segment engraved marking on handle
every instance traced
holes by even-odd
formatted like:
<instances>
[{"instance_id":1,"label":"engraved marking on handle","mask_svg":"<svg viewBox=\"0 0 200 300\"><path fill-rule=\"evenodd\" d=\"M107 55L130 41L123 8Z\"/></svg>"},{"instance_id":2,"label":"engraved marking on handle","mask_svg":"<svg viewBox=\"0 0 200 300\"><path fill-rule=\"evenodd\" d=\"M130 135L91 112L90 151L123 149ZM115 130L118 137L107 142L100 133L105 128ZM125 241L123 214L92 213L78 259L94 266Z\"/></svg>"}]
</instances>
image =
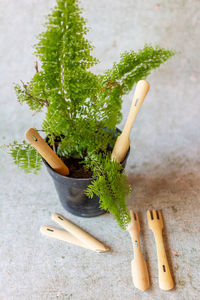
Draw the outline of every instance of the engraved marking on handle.
<instances>
[{"instance_id":1,"label":"engraved marking on handle","mask_svg":"<svg viewBox=\"0 0 200 300\"><path fill-rule=\"evenodd\" d=\"M31 137L36 141L37 141L37 138L34 136Z\"/></svg>"},{"instance_id":2,"label":"engraved marking on handle","mask_svg":"<svg viewBox=\"0 0 200 300\"><path fill-rule=\"evenodd\" d=\"M161 266L163 267L163 271L166 272L166 270L165 265Z\"/></svg>"},{"instance_id":3,"label":"engraved marking on handle","mask_svg":"<svg viewBox=\"0 0 200 300\"><path fill-rule=\"evenodd\" d=\"M136 107L139 100L139 98L137 98L135 102L135 105Z\"/></svg>"}]
</instances>

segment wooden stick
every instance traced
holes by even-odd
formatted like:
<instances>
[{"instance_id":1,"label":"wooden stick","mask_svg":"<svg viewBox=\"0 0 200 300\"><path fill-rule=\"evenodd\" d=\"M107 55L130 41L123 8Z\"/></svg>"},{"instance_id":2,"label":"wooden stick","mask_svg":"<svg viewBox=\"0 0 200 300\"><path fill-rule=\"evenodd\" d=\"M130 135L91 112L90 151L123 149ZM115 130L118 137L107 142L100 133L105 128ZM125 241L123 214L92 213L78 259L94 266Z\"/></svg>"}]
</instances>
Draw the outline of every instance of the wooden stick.
<instances>
[{"instance_id":1,"label":"wooden stick","mask_svg":"<svg viewBox=\"0 0 200 300\"><path fill-rule=\"evenodd\" d=\"M64 230L59 229L52 226L44 225L40 227L40 232L45 235L49 237L64 241L72 244L75 245L91 250L94 250L90 248L85 244L83 243L78 239L70 233Z\"/></svg>"},{"instance_id":2,"label":"wooden stick","mask_svg":"<svg viewBox=\"0 0 200 300\"><path fill-rule=\"evenodd\" d=\"M55 212L52 216L52 219L62 227L66 230L68 231L83 243L92 250L96 251L97 252L104 252L110 250L109 248L99 241L76 225L71 222L61 215L56 213Z\"/></svg>"},{"instance_id":3,"label":"wooden stick","mask_svg":"<svg viewBox=\"0 0 200 300\"><path fill-rule=\"evenodd\" d=\"M40 154L53 169L58 173L62 175L69 175L69 170L67 166L64 163L51 148L44 140L35 129L31 128L26 132L26 134L25 135L27 139L31 144Z\"/></svg>"},{"instance_id":4,"label":"wooden stick","mask_svg":"<svg viewBox=\"0 0 200 300\"><path fill-rule=\"evenodd\" d=\"M132 127L137 115L146 96L149 90L149 86L150 87L148 82L144 80L140 80L137 84L133 98L131 106L128 117L126 122L122 133L127 136L127 138L129 137Z\"/></svg>"},{"instance_id":5,"label":"wooden stick","mask_svg":"<svg viewBox=\"0 0 200 300\"><path fill-rule=\"evenodd\" d=\"M120 162L122 162L126 156L128 150L130 146L130 142L129 137L131 129L136 117L139 110L149 89L149 84L148 82L144 80L140 80L137 84L133 98L132 103L126 123L123 130L121 134L117 139L112 152L111 159Z\"/></svg>"}]
</instances>

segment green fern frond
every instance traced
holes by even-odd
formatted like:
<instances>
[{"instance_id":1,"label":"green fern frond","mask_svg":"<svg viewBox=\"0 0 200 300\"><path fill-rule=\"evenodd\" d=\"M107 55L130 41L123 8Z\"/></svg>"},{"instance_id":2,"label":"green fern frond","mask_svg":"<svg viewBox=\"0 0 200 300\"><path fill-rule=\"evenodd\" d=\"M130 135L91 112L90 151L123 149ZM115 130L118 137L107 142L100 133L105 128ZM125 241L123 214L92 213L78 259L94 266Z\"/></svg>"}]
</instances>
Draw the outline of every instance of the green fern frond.
<instances>
[{"instance_id":1,"label":"green fern frond","mask_svg":"<svg viewBox=\"0 0 200 300\"><path fill-rule=\"evenodd\" d=\"M22 169L27 173L32 173L37 174L38 172L41 168L42 163L42 159L39 153L29 144L24 141L20 144L19 145L16 141L12 144L8 145L9 149L8 153L12 156L14 162L18 167Z\"/></svg>"},{"instance_id":2,"label":"green fern frond","mask_svg":"<svg viewBox=\"0 0 200 300\"><path fill-rule=\"evenodd\" d=\"M21 104L25 103L28 105L30 109L35 111L37 112L41 111L44 106L48 107L48 103L47 99L48 97L48 93L45 89L45 84L44 79L43 72L37 72L34 76L31 81L25 84L22 80L21 82L21 86L20 84L16 84L14 87L18 100Z\"/></svg>"},{"instance_id":3,"label":"green fern frond","mask_svg":"<svg viewBox=\"0 0 200 300\"><path fill-rule=\"evenodd\" d=\"M157 68L166 61L170 58L175 55L175 51L162 48L158 46L154 47L146 44L142 50L141 48L138 52L132 51L127 51L122 54L119 63L114 63L113 68L109 70L105 73L105 77L106 83L108 80L115 81L119 82L122 88L121 92L124 94L130 91L135 83L142 79L144 79L149 75L152 70Z\"/></svg>"},{"instance_id":4,"label":"green fern frond","mask_svg":"<svg viewBox=\"0 0 200 300\"><path fill-rule=\"evenodd\" d=\"M69 104L72 110L74 106L73 99L77 102L82 103L84 99L88 98L89 94L93 91L94 85L94 81L96 81L96 75L88 71L89 68L97 63L97 59L93 57L90 53L93 48L85 36L88 30L84 19L81 15L81 11L76 0L57 0L57 4L49 15L45 26L47 30L39 35L39 43L35 47L35 53L42 63L42 67L44 74L48 90L53 90L58 89L62 96Z\"/></svg>"},{"instance_id":5,"label":"green fern frond","mask_svg":"<svg viewBox=\"0 0 200 300\"><path fill-rule=\"evenodd\" d=\"M65 100L61 97L59 98L57 95L53 97L55 98L51 98L47 113L42 125L42 129L48 134L52 134L55 136L67 135L66 134L70 126L70 122L74 122L71 119L70 113L68 109L68 105Z\"/></svg>"},{"instance_id":6,"label":"green fern frond","mask_svg":"<svg viewBox=\"0 0 200 300\"><path fill-rule=\"evenodd\" d=\"M122 117L121 112L122 96L130 91L135 83L142 79L144 79L150 74L152 70L157 68L163 63L173 56L175 55L176 51L168 50L163 48L159 48L159 46L153 47L150 45L145 45L143 49L139 50L138 52L132 51L127 51L122 54L119 63L114 63L112 68L106 71L104 75L101 76L101 88L99 91L98 97L99 101L97 106L101 113L101 118L104 122L105 126L109 128L115 128L116 125L120 123Z\"/></svg>"},{"instance_id":7,"label":"green fern frond","mask_svg":"<svg viewBox=\"0 0 200 300\"><path fill-rule=\"evenodd\" d=\"M97 178L89 185L85 192L88 197L92 198L96 194L100 199L100 207L105 210L111 212L121 228L126 229L130 221L130 216L126 204L126 197L130 191L130 186L126 183L127 177L122 169L121 164L115 161L111 161L110 155L105 156L103 155L97 155L93 153L90 157L90 161L87 157L86 165L87 164L93 172L93 173Z\"/></svg>"}]
</instances>

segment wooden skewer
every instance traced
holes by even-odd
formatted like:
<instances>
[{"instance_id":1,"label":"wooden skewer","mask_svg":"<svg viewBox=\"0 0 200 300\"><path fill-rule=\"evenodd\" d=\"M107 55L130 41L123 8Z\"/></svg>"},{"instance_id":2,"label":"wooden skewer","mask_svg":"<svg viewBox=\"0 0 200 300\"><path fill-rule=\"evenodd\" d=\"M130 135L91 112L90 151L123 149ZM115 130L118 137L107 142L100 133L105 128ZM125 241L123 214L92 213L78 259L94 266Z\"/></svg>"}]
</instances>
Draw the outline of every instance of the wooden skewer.
<instances>
[{"instance_id":1,"label":"wooden skewer","mask_svg":"<svg viewBox=\"0 0 200 300\"><path fill-rule=\"evenodd\" d=\"M149 84L148 82L144 80L140 80L137 84L133 98L132 103L128 117L124 128L121 134L117 139L112 152L111 159L120 162L122 162L126 156L128 150L130 146L130 142L129 137L131 129L136 117L138 112L140 108L149 89Z\"/></svg>"},{"instance_id":2,"label":"wooden skewer","mask_svg":"<svg viewBox=\"0 0 200 300\"><path fill-rule=\"evenodd\" d=\"M56 213L55 212L52 216L52 219L62 227L66 230L70 232L74 237L78 239L83 243L89 248L97 252L103 252L111 250L105 245L83 230L79 227L71 222L61 215Z\"/></svg>"},{"instance_id":3,"label":"wooden skewer","mask_svg":"<svg viewBox=\"0 0 200 300\"><path fill-rule=\"evenodd\" d=\"M44 140L35 129L31 128L26 132L26 134L25 135L27 139L31 144L40 154L53 169L58 173L62 175L69 175L69 170L67 166L64 163L51 148Z\"/></svg>"}]
</instances>

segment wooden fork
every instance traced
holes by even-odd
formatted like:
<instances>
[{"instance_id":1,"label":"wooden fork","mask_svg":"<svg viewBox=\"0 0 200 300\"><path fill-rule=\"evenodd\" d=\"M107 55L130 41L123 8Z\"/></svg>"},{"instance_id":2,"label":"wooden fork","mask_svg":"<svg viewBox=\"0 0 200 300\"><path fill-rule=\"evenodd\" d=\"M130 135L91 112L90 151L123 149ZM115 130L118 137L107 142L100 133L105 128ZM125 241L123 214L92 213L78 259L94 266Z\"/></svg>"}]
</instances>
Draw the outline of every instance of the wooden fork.
<instances>
[{"instance_id":1,"label":"wooden fork","mask_svg":"<svg viewBox=\"0 0 200 300\"><path fill-rule=\"evenodd\" d=\"M173 288L174 287L174 283L171 275L167 258L164 246L162 231L163 229L163 222L162 218L161 211L152 210L154 211L147 210L147 216L149 228L153 231L156 244L158 261L159 279L159 287L164 290L169 290Z\"/></svg>"},{"instance_id":2,"label":"wooden fork","mask_svg":"<svg viewBox=\"0 0 200 300\"><path fill-rule=\"evenodd\" d=\"M132 240L134 252L134 259L131 261L132 277L133 282L134 286L142 291L144 291L149 288L149 276L147 266L144 258L143 257L142 251L141 249L139 236L140 230L140 225L139 221L138 214L133 212L132 208L130 211L131 221L127 228L127 231L129 231Z\"/></svg>"}]
</instances>

